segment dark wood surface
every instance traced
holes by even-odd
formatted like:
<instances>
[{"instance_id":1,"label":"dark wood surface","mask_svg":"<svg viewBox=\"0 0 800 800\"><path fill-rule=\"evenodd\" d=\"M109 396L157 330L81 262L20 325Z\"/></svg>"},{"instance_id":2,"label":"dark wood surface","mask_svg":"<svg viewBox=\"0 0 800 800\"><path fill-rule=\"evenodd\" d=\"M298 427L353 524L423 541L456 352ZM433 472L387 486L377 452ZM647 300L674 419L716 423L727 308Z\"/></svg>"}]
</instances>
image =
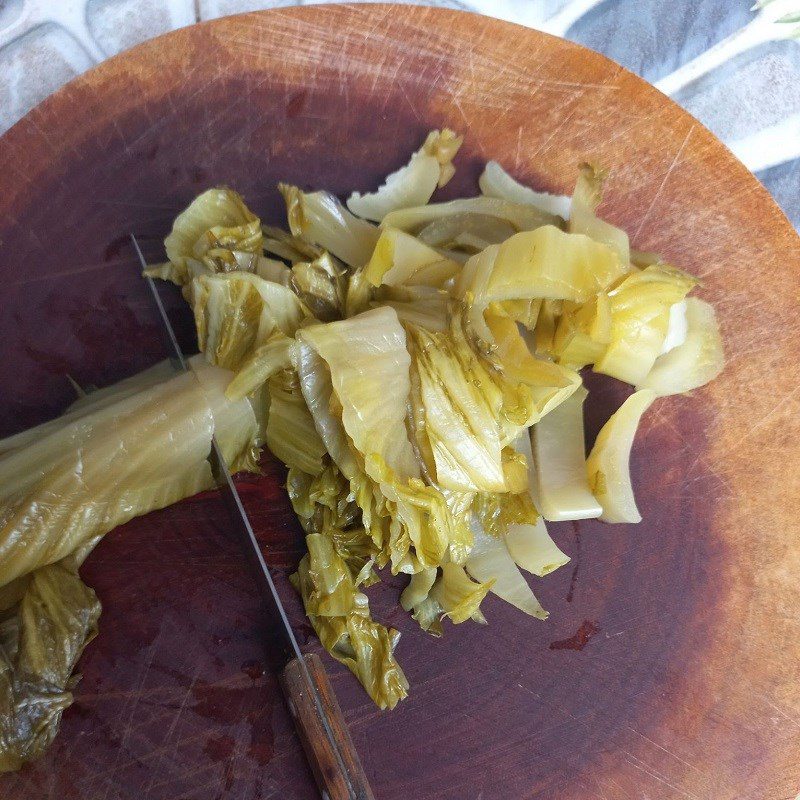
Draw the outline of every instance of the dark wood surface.
<instances>
[{"instance_id":1,"label":"dark wood surface","mask_svg":"<svg viewBox=\"0 0 800 800\"><path fill-rule=\"evenodd\" d=\"M323 796L333 800L375 800L339 705L321 659L315 652L292 659L282 671L280 681L311 769Z\"/></svg>"},{"instance_id":2,"label":"dark wood surface","mask_svg":"<svg viewBox=\"0 0 800 800\"><path fill-rule=\"evenodd\" d=\"M404 161L430 127L447 124L467 134L458 173L445 195L471 191L484 161L495 156L519 178L551 191L570 191L578 163L592 157L612 169L604 213L631 231L635 247L657 250L704 279L703 293L718 309L730 359L723 377L691 398L660 400L646 418L634 449L633 468L643 521L638 527L587 522L551 526L555 539L573 558L568 566L534 585L551 619L532 621L491 597L485 603L489 627L447 625L443 640L430 639L397 607L398 579L369 590L375 617L403 632L398 654L411 684L410 697L392 712L379 712L345 669L322 656L378 800L629 800L786 800L800 792L800 557L799 534L800 376L797 359L800 264L797 236L762 187L704 128L654 89L599 55L539 33L492 20L440 10L362 6L282 10L220 20L170 34L111 60L59 91L0 139L0 433L11 432L56 414L71 399L67 373L83 384L106 384L163 357L158 322L125 238L135 230L153 260L172 219L198 191L216 183L234 185L267 220L279 219L278 179L345 191L370 188ZM257 593L218 498L212 493L132 522L108 536L82 570L103 601L102 630L81 661L83 677L56 743L39 763L0 780L0 796L17 800L81 800L315 798L316 790L279 690ZM283 471L267 458L265 477L240 480L243 496L306 649L319 651L286 578L300 556L300 536L282 489ZM629 391L619 383L592 380L590 436Z\"/></svg>"}]
</instances>

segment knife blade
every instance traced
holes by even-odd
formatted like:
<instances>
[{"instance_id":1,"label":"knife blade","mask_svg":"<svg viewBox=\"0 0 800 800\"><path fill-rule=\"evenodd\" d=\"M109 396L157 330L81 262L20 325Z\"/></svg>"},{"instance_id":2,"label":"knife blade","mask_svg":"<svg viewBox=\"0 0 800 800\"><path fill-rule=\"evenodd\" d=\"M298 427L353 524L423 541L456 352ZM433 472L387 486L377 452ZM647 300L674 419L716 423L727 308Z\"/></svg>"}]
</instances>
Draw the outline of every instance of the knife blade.
<instances>
[{"instance_id":1,"label":"knife blade","mask_svg":"<svg viewBox=\"0 0 800 800\"><path fill-rule=\"evenodd\" d=\"M321 661L316 654L302 654L268 566L216 437L212 436L208 458L213 476L229 514L231 524L242 543L272 621L287 662L283 669L280 682L310 766L324 800L375 800L340 708ZM188 372L191 368L181 348L157 285L151 277L144 275L155 302L171 354L171 360L176 371ZM147 265L136 237L131 233L130 238L143 272Z\"/></svg>"}]
</instances>

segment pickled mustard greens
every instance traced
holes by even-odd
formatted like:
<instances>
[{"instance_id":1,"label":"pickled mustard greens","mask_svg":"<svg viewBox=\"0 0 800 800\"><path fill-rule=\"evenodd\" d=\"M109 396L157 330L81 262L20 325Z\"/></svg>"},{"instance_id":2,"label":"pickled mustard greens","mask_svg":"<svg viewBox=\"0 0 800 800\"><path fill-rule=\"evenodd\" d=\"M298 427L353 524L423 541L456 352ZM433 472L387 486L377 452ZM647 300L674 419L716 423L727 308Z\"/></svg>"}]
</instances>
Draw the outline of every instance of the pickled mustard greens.
<instances>
[{"instance_id":1,"label":"pickled mustard greens","mask_svg":"<svg viewBox=\"0 0 800 800\"><path fill-rule=\"evenodd\" d=\"M695 297L688 297L684 304L683 341L676 344L658 356L648 374L637 388L650 389L660 396L687 392L703 385L718 375L724 363L722 342L714 310L711 305Z\"/></svg>"},{"instance_id":2,"label":"pickled mustard greens","mask_svg":"<svg viewBox=\"0 0 800 800\"><path fill-rule=\"evenodd\" d=\"M441 253L412 236L397 229L384 228L377 242L371 258L365 269L364 276L372 286L426 286L438 289L450 278L459 272L460 265L451 259L443 257Z\"/></svg>"},{"instance_id":3,"label":"pickled mustard greens","mask_svg":"<svg viewBox=\"0 0 800 800\"><path fill-rule=\"evenodd\" d=\"M171 280L181 285L189 283L192 278L205 274L239 270L239 262L233 253L260 254L263 246L263 236L259 219L248 209L240 195L232 191L220 188L203 192L175 221L172 231L165 241L168 262L148 271L152 276Z\"/></svg>"},{"instance_id":4,"label":"pickled mustard greens","mask_svg":"<svg viewBox=\"0 0 800 800\"><path fill-rule=\"evenodd\" d=\"M78 577L74 560L68 559L36 569L30 574L21 598L13 613L0 624L0 772L15 770L42 753L56 735L62 712L72 703L71 690L79 680L72 672L86 644L96 635L100 604L92 590Z\"/></svg>"},{"instance_id":5,"label":"pickled mustard greens","mask_svg":"<svg viewBox=\"0 0 800 800\"><path fill-rule=\"evenodd\" d=\"M725 361L713 307L690 295L699 282L654 254L632 250L626 232L598 216L605 173L592 165L581 165L572 197L534 191L490 161L480 178L480 196L430 203L435 191L451 179L461 136L433 130L408 162L373 192L352 194L345 205L330 192L278 185L286 204L287 228L264 224L235 190L206 190L177 218L165 245L168 260L147 272L178 284L194 315L199 351L189 374L174 376L161 366L80 399L60 419L0 441L0 769L14 769L40 752L55 734L81 650L96 632L99 604L76 570L102 536L118 524L213 485L207 457L214 433L234 470L257 470L258 449L264 444L288 466L287 490L309 550L292 577L311 623L327 651L354 673L379 708L392 708L407 695L408 683L395 656L399 633L372 618L367 592L385 570L408 577L399 601L425 631L441 636L447 624L486 623L481 605L489 592L536 619L548 617L522 570L542 578L569 560L552 539L543 520L639 521L628 460L643 413L662 396L694 390L716 377ZM578 371L590 368L638 388L605 424L587 459L582 411L592 400Z\"/></svg>"},{"instance_id":6,"label":"pickled mustard greens","mask_svg":"<svg viewBox=\"0 0 800 800\"><path fill-rule=\"evenodd\" d=\"M643 389L630 396L605 424L598 435L594 446L586 461L589 484L602 508L599 518L606 522L625 523L638 523L642 519L636 504L629 472L629 457L636 431L642 415L651 406L656 394L650 389Z\"/></svg>"},{"instance_id":7,"label":"pickled mustard greens","mask_svg":"<svg viewBox=\"0 0 800 800\"><path fill-rule=\"evenodd\" d=\"M62 418L5 441L0 456L0 688L0 770L14 769L39 754L55 735L62 711L71 703L72 671L85 644L95 635L100 606L93 592L78 577L77 568L106 533L136 516L166 506L215 485L207 457L215 434L227 459L234 470L255 470L258 450L263 442L257 415L261 413L257 398L232 401L224 396L233 374L208 364L202 356L191 359L191 372L177 375L160 367L79 400Z\"/></svg>"},{"instance_id":8,"label":"pickled mustard greens","mask_svg":"<svg viewBox=\"0 0 800 800\"><path fill-rule=\"evenodd\" d=\"M591 491L586 472L583 406L589 393L582 386L532 428L532 447L534 459L533 477L537 485L535 492L542 515L547 521L558 521L596 518L602 514L601 505Z\"/></svg>"},{"instance_id":9,"label":"pickled mustard greens","mask_svg":"<svg viewBox=\"0 0 800 800\"><path fill-rule=\"evenodd\" d=\"M535 191L529 187L522 185L506 172L497 161L489 161L479 179L479 186L483 195L502 199L515 203L531 205L547 213L561 217L566 220L570 218L570 197Z\"/></svg>"},{"instance_id":10,"label":"pickled mustard greens","mask_svg":"<svg viewBox=\"0 0 800 800\"><path fill-rule=\"evenodd\" d=\"M391 212L400 209L424 205L428 203L436 188L444 186L455 173L452 161L463 141L463 137L456 136L451 130L431 131L419 150L413 154L408 164L387 177L383 185L374 193L364 195L354 192L346 203L351 212L365 219L381 221Z\"/></svg>"}]
</instances>

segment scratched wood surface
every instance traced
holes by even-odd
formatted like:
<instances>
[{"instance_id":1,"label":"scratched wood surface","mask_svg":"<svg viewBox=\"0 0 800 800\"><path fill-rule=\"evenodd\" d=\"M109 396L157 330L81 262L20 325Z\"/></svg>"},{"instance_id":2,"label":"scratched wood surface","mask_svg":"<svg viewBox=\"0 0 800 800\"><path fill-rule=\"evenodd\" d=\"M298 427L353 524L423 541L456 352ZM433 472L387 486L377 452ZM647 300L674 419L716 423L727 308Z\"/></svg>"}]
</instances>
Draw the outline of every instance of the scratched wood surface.
<instances>
[{"instance_id":1,"label":"scratched wood surface","mask_svg":"<svg viewBox=\"0 0 800 800\"><path fill-rule=\"evenodd\" d=\"M718 308L730 360L723 377L694 397L660 400L645 420L632 459L644 522L640 526L553 525L553 534L573 562L534 587L552 616L537 623L490 597L485 607L490 626L448 626L443 640L428 639L397 607L398 580L370 589L375 616L404 632L398 654L412 685L410 698L392 713L377 712L348 673L326 657L326 664L376 796L382 800L663 799L790 800L800 791L800 550L798 539L800 415L798 238L765 191L702 126L645 83L599 55L530 30L473 16L421 7L335 7L263 12L183 29L113 59L64 88L0 139L0 433L8 433L57 413L71 399L66 373L84 385L103 385L163 357L158 323L124 238L130 229L140 233L153 260L173 216L199 191L212 184L234 185L266 219L279 219L278 179L344 191L370 188L404 160L429 127L449 125L467 134L458 175L445 194L473 191L482 162L495 156L520 178L551 191L569 192L578 162L593 157L612 169L604 212L631 231L635 247L657 250L704 279L702 294ZM2 798L77 800L314 798L315 790L279 694L258 597L213 492L133 522L107 536L83 570L104 603L100 635L81 660L82 680L56 743L38 764L0 780ZM267 458L264 477L241 480L244 496L305 647L317 649L285 577L299 557L298 532L281 489L282 471ZM591 437L627 392L619 383L591 380L589 427Z\"/></svg>"}]
</instances>

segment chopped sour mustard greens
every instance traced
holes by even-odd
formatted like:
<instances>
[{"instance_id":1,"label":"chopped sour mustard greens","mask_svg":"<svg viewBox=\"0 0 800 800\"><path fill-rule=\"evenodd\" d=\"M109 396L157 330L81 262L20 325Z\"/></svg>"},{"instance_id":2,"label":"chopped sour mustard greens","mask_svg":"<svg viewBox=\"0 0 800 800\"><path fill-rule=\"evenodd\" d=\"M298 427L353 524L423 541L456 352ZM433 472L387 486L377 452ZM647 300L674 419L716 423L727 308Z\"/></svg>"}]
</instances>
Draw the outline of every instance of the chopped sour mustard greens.
<instances>
[{"instance_id":1,"label":"chopped sour mustard greens","mask_svg":"<svg viewBox=\"0 0 800 800\"><path fill-rule=\"evenodd\" d=\"M288 466L287 491L309 549L292 579L325 650L352 671L379 708L393 708L410 689L395 654L400 634L372 618L366 591L384 570L409 577L399 602L428 633L441 636L447 624L486 623L481 604L489 592L534 618L548 617L521 570L541 578L568 562L543 522L592 518L627 523L639 521L628 461L640 417L657 398L698 388L720 374L724 358L714 308L690 295L699 281L652 254L631 250L626 232L597 216L605 172L582 164L572 197L533 191L491 161L480 178L480 196L430 203L435 191L450 180L462 137L443 129L431 132L412 157L373 193L353 193L345 204L332 194L280 184L287 215L286 227L264 225L239 194L223 187L203 192L177 217L165 244L168 261L147 271L179 285L194 315L199 350L188 373L174 376L162 366L80 399L59 419L0 441L0 770L12 770L41 753L56 733L80 652L95 633L100 604L75 571L104 534L132 517L176 502L214 484L206 457L214 434L233 470L255 471L263 444ZM638 389L605 424L587 460L582 409L591 401L578 370L588 368L627 382Z\"/></svg>"}]
</instances>

